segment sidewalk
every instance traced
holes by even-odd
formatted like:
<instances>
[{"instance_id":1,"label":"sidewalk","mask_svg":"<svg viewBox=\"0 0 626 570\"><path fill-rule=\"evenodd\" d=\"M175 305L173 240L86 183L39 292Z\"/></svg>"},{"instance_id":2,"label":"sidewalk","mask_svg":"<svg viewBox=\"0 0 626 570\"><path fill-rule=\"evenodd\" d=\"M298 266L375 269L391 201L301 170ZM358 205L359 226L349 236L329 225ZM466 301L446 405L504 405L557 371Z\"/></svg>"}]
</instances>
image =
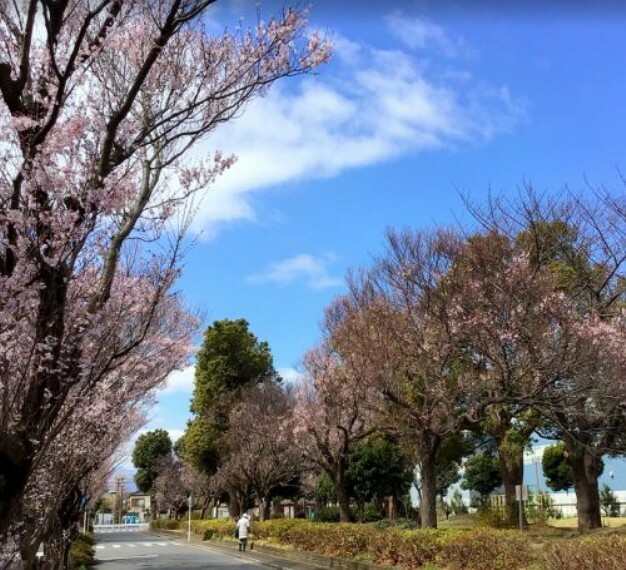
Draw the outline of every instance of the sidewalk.
<instances>
[{"instance_id":1,"label":"sidewalk","mask_svg":"<svg viewBox=\"0 0 626 570\"><path fill-rule=\"evenodd\" d=\"M253 540L253 548L243 552L239 552L236 540L220 540L216 539L202 540L200 536L192 534L191 541L193 545L228 553L234 557L257 562L265 566L279 570L315 570L333 568L341 570L389 570L389 567L384 567L364 562L337 558L326 557L306 552L280 549L275 547L257 545ZM187 541L187 534L180 531L156 530L149 530L151 534L170 537L175 537L180 540Z\"/></svg>"}]
</instances>

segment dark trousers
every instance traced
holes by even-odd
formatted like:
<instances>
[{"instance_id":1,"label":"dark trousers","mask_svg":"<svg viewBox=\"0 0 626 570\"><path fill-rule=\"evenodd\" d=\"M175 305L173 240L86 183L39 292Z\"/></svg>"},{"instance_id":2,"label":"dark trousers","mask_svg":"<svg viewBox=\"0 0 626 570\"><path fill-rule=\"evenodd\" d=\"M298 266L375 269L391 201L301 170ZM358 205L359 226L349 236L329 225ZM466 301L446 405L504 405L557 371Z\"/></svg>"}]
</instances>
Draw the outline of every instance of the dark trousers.
<instances>
[{"instance_id":1,"label":"dark trousers","mask_svg":"<svg viewBox=\"0 0 626 570\"><path fill-rule=\"evenodd\" d=\"M247 537L243 538L239 538L239 550L241 551L245 551L247 542Z\"/></svg>"}]
</instances>

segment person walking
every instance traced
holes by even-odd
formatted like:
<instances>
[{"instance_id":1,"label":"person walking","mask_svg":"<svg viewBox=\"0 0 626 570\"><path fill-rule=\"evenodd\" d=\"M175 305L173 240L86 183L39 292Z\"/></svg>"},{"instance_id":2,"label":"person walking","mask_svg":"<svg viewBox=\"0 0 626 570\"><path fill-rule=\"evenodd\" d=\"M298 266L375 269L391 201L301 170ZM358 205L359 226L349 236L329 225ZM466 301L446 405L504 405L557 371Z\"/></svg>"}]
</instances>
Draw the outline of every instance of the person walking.
<instances>
[{"instance_id":1,"label":"person walking","mask_svg":"<svg viewBox=\"0 0 626 570\"><path fill-rule=\"evenodd\" d=\"M245 551L250 529L250 521L248 513L244 513L237 523L238 536L239 540L239 551Z\"/></svg>"}]
</instances>

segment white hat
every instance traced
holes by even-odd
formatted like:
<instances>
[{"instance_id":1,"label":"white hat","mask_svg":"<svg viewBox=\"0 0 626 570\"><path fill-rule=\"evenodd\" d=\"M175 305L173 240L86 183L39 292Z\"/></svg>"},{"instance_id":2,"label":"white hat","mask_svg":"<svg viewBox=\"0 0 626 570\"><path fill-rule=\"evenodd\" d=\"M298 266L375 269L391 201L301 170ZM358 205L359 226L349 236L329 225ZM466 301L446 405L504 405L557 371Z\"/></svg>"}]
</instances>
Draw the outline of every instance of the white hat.
<instances>
[{"instance_id":1,"label":"white hat","mask_svg":"<svg viewBox=\"0 0 626 570\"><path fill-rule=\"evenodd\" d=\"M248 513L244 513L244 515L243 516L247 518L249 518L249 514Z\"/></svg>"}]
</instances>

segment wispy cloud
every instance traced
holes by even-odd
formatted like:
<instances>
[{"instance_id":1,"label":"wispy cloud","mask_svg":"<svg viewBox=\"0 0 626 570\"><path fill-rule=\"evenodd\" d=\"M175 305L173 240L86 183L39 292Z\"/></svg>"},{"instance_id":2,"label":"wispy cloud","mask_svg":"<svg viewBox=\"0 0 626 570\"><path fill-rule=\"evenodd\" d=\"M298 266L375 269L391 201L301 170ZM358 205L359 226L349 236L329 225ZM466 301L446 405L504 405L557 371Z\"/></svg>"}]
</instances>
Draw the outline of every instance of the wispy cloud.
<instances>
[{"instance_id":1,"label":"wispy cloud","mask_svg":"<svg viewBox=\"0 0 626 570\"><path fill-rule=\"evenodd\" d=\"M390 36L399 39L393 46L383 49L336 35L334 61L317 76L303 79L294 91L294 83L280 84L267 97L254 101L239 119L220 127L198 152L217 148L238 155L238 163L218 180L200 207L193 229L213 233L220 224L240 219L255 220L255 213L251 203L252 194L262 189L305 179L336 176L340 172L428 150L449 149L484 141L513 128L524 116L524 105L503 86L496 86L475 78L455 61L455 68L425 63L425 52L450 56L461 51L463 42L449 38L442 28L429 22L393 14L386 19Z\"/></svg>"},{"instance_id":2,"label":"wispy cloud","mask_svg":"<svg viewBox=\"0 0 626 570\"><path fill-rule=\"evenodd\" d=\"M342 279L330 275L328 265L335 257L329 254L323 257L316 257L309 254L301 254L273 263L260 273L248 277L248 281L252 283L274 283L282 285L288 285L300 281L304 281L308 287L315 289L321 289L339 286L343 283Z\"/></svg>"},{"instance_id":3,"label":"wispy cloud","mask_svg":"<svg viewBox=\"0 0 626 570\"><path fill-rule=\"evenodd\" d=\"M442 27L430 21L420 17L411 17L397 10L385 17L385 21L393 35L408 47L414 50L428 50L432 52L439 52L448 57L457 57L463 55L468 55L473 52L462 38L451 38Z\"/></svg>"},{"instance_id":4,"label":"wispy cloud","mask_svg":"<svg viewBox=\"0 0 626 570\"><path fill-rule=\"evenodd\" d=\"M162 394L185 392L191 393L193 389L194 375L195 366L190 366L179 371L175 371L168 376L165 386L159 391Z\"/></svg>"},{"instance_id":5,"label":"wispy cloud","mask_svg":"<svg viewBox=\"0 0 626 570\"><path fill-rule=\"evenodd\" d=\"M296 384L302 377L302 373L291 367L284 367L277 370L278 374L282 377L285 382L292 384Z\"/></svg>"}]
</instances>

